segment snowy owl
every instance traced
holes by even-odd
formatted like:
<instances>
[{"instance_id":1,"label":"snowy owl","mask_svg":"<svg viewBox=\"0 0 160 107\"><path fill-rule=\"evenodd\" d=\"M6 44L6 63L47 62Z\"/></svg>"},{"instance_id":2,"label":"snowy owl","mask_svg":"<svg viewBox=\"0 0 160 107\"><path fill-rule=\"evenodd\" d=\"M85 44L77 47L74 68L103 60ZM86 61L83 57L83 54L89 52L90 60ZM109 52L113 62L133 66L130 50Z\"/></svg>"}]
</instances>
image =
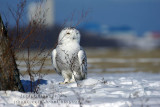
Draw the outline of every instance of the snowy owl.
<instances>
[{"instance_id":1,"label":"snowy owl","mask_svg":"<svg viewBox=\"0 0 160 107\"><path fill-rule=\"evenodd\" d=\"M60 84L64 84L74 82L77 80L82 80L86 78L87 74L87 59L86 54L82 47L80 45L80 35L79 31L74 28L68 27L69 28L64 28L60 33L59 35L57 47L52 51L52 63L55 71L59 74L63 76L64 80L65 81Z\"/></svg>"}]
</instances>

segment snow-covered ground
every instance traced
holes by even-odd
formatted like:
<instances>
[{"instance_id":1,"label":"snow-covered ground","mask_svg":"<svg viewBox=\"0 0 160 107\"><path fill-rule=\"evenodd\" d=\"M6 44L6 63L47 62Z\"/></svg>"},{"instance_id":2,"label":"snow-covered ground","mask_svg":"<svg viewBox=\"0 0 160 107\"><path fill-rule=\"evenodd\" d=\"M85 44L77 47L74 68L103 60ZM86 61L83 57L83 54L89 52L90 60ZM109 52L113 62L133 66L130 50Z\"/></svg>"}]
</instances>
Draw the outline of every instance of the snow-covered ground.
<instances>
[{"instance_id":1,"label":"snow-covered ground","mask_svg":"<svg viewBox=\"0 0 160 107\"><path fill-rule=\"evenodd\" d=\"M80 107L141 107L160 107L160 57L159 50L148 51L124 50L110 50L106 48L101 49L87 49L88 63L88 78L82 81L78 81L78 87L76 83L67 84L63 85L58 84L63 81L63 78L57 74L54 74L53 68L51 62L51 58L49 55L47 58L41 72L43 76L40 82L40 85L36 88L38 93L33 93L29 90L31 90L30 79L26 74L27 68L25 60L26 58L27 52L20 53L17 57L18 57L17 63L20 71L22 75L21 79L24 87L27 93L23 93L15 91L0 91L0 107L15 107L19 106L32 107L65 107ZM34 66L32 68L33 71L38 71L41 66L38 64ZM36 52L32 51L30 55L34 56ZM39 59L38 57L35 62L41 60L41 55ZM32 84L36 84L40 81L36 81ZM35 80L40 76L36 75Z\"/></svg>"},{"instance_id":2,"label":"snow-covered ground","mask_svg":"<svg viewBox=\"0 0 160 107\"><path fill-rule=\"evenodd\" d=\"M43 77L39 86L39 89L37 94L31 93L32 92L23 93L15 91L0 91L0 107L18 107L16 106L37 107L43 106L46 107L62 107L71 107L75 106L78 107L81 105L84 107L121 107L119 106L128 107L143 106L152 107L160 107L160 74L144 73L139 72L135 73L111 73L107 74L95 73L90 73L88 74L88 78L82 81L78 81L78 87L76 83L67 84L63 85L59 85L59 83L63 81L63 78L57 74L52 74L46 75ZM23 76L25 77L21 77L22 82L24 85L26 90L30 87L29 83L29 77L27 76Z\"/></svg>"}]
</instances>

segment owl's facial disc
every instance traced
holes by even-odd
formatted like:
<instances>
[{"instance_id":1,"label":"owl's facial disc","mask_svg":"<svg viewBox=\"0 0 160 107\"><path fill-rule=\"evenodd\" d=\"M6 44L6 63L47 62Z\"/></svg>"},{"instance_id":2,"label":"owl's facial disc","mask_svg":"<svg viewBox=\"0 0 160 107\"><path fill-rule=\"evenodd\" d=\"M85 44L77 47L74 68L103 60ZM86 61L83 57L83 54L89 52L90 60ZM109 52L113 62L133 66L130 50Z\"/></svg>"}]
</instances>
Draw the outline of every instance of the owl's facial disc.
<instances>
[{"instance_id":1,"label":"owl's facial disc","mask_svg":"<svg viewBox=\"0 0 160 107\"><path fill-rule=\"evenodd\" d=\"M60 41L63 42L67 42L68 41L73 42L71 41L75 42L78 42L79 44L80 40L80 35L79 31L74 28L64 28L61 32L59 38ZM61 39L62 39L62 40L61 41Z\"/></svg>"}]
</instances>

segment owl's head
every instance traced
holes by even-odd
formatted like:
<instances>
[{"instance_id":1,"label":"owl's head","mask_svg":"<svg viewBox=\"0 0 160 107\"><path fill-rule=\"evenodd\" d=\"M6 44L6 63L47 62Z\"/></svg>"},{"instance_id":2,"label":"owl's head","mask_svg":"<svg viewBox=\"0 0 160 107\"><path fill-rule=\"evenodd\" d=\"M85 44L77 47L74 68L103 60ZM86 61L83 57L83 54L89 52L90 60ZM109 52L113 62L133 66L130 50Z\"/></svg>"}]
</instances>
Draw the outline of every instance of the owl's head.
<instances>
[{"instance_id":1,"label":"owl's head","mask_svg":"<svg viewBox=\"0 0 160 107\"><path fill-rule=\"evenodd\" d=\"M65 42L76 42L80 43L80 34L78 30L72 27L68 27L66 28L65 28L60 32L58 42L64 43Z\"/></svg>"}]
</instances>

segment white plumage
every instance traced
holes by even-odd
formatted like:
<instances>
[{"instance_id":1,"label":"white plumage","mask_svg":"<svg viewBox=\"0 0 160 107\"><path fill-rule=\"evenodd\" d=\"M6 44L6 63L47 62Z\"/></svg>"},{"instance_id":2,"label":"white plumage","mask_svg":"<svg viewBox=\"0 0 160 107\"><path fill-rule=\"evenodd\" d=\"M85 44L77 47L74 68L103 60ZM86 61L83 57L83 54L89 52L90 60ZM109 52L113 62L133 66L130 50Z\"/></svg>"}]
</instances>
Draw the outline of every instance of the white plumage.
<instances>
[{"instance_id":1,"label":"white plumage","mask_svg":"<svg viewBox=\"0 0 160 107\"><path fill-rule=\"evenodd\" d=\"M57 46L52 52L52 63L54 68L56 72L64 77L64 82L62 84L73 82L76 80L82 80L86 78L87 74L87 58L85 52L80 45L80 35L79 31L74 28L64 28L60 33L58 41L58 45Z\"/></svg>"}]
</instances>

